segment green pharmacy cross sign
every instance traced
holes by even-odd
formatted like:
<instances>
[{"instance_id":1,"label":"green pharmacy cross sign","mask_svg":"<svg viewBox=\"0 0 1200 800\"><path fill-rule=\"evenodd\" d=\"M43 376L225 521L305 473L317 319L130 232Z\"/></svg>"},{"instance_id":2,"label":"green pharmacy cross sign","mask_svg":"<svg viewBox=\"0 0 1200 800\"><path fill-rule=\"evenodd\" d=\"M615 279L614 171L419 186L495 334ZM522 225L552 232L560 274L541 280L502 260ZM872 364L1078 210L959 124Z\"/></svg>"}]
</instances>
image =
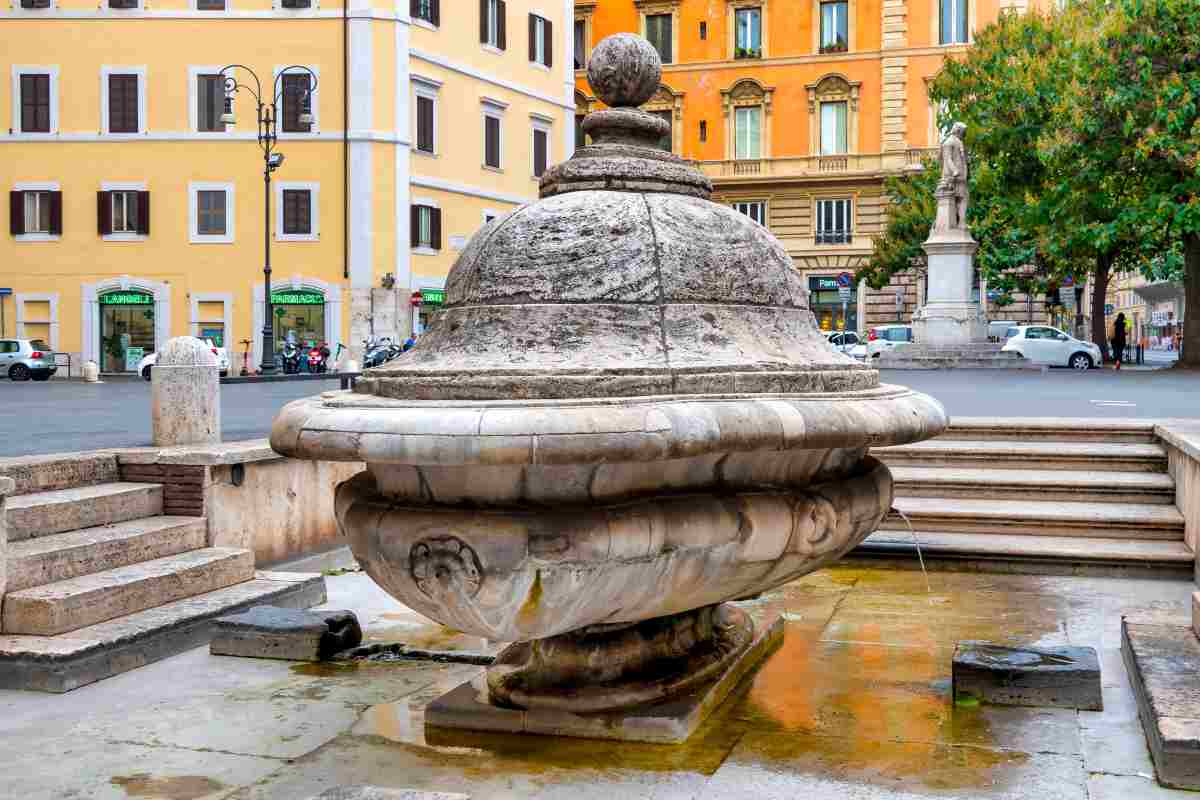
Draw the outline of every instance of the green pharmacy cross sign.
<instances>
[{"instance_id":1,"label":"green pharmacy cross sign","mask_svg":"<svg viewBox=\"0 0 1200 800\"><path fill-rule=\"evenodd\" d=\"M138 292L112 292L99 296L99 304L104 305L153 305L154 301L152 295Z\"/></svg>"},{"instance_id":2,"label":"green pharmacy cross sign","mask_svg":"<svg viewBox=\"0 0 1200 800\"><path fill-rule=\"evenodd\" d=\"M429 305L442 305L445 301L445 291L442 289L421 289L421 296L422 304Z\"/></svg>"},{"instance_id":3,"label":"green pharmacy cross sign","mask_svg":"<svg viewBox=\"0 0 1200 800\"><path fill-rule=\"evenodd\" d=\"M271 301L273 305L323 305L325 302L325 296L319 292L310 290L297 290L295 291L285 291L273 292L271 296Z\"/></svg>"}]
</instances>

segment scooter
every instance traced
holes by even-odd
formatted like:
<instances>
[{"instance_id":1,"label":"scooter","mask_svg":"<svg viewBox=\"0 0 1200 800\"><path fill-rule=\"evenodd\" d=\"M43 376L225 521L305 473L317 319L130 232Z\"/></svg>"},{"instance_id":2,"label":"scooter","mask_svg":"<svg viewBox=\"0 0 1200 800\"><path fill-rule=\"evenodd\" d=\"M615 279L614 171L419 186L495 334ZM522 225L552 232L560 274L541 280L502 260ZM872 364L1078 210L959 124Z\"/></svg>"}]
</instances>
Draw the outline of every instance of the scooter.
<instances>
[{"instance_id":1,"label":"scooter","mask_svg":"<svg viewBox=\"0 0 1200 800\"><path fill-rule=\"evenodd\" d=\"M328 347L324 342L319 345L315 345L307 352L307 367L309 373L325 373L327 370L327 362L330 355L330 351Z\"/></svg>"},{"instance_id":2,"label":"scooter","mask_svg":"<svg viewBox=\"0 0 1200 800\"><path fill-rule=\"evenodd\" d=\"M283 344L282 354L283 370L285 374L297 374L300 372L301 356L301 352L296 342L288 341Z\"/></svg>"},{"instance_id":3,"label":"scooter","mask_svg":"<svg viewBox=\"0 0 1200 800\"><path fill-rule=\"evenodd\" d=\"M364 349L363 368L378 367L390 361L403 352L401 348L391 342L390 338L384 337L377 340L364 340Z\"/></svg>"}]
</instances>

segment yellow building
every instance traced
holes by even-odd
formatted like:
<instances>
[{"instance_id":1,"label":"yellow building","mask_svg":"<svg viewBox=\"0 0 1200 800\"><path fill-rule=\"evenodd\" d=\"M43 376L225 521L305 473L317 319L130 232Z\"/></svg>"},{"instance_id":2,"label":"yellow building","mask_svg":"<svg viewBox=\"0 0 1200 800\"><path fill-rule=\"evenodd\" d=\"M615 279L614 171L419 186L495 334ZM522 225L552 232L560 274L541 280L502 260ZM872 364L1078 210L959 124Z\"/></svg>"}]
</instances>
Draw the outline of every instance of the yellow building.
<instances>
[{"instance_id":1,"label":"yellow building","mask_svg":"<svg viewBox=\"0 0 1200 800\"><path fill-rule=\"evenodd\" d=\"M10 116L0 140L0 180L6 187L10 231L0 241L0 335L45 339L54 350L97 361L105 373L125 371L173 335L208 335L228 347L238 369L247 343L251 368L259 362L265 306L263 294L264 227L269 224L275 336L356 346L370 335L404 338L421 327L422 313L435 306L456 253L484 222L536 197L538 170L569 155L573 146L574 74L571 62L570 0L403 0L397 3L327 0L99 0L13 0L0 15L0 48L11 80L0 81L0 112ZM281 88L277 148L287 159L272 175L269 220L264 219L263 155L256 144L255 104L246 90L233 95L233 124L222 123L224 92L218 72L228 64L245 64L257 75L269 102L272 82ZM234 73L244 86L255 79L241 70ZM409 301L415 291L425 296L419 309Z\"/></svg>"}]
</instances>

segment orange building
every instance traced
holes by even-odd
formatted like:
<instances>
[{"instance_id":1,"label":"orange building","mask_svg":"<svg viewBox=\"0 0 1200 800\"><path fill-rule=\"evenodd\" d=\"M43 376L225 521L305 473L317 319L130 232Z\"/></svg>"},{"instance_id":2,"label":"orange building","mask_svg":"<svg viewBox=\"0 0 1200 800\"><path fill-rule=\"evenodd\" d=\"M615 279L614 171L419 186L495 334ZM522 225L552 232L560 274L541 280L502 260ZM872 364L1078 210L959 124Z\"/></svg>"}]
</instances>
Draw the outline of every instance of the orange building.
<instances>
[{"instance_id":1,"label":"orange building","mask_svg":"<svg viewBox=\"0 0 1200 800\"><path fill-rule=\"evenodd\" d=\"M844 314L835 278L860 266L871 253L871 240L884 224L884 177L920 166L921 159L937 147L936 116L926 88L946 57L965 51L975 31L1010 10L1019 13L1040 0L575 0L577 138L581 117L598 104L587 85L585 68L590 49L603 38L616 32L635 32L651 40L663 59L662 86L645 108L671 122L673 132L661 146L698 163L714 182L714 200L731 204L771 229L787 248L812 291L812 302L821 328L859 330L882 322L908 321L916 305L919 275L898 276L894 285L878 291L856 286Z\"/></svg>"}]
</instances>

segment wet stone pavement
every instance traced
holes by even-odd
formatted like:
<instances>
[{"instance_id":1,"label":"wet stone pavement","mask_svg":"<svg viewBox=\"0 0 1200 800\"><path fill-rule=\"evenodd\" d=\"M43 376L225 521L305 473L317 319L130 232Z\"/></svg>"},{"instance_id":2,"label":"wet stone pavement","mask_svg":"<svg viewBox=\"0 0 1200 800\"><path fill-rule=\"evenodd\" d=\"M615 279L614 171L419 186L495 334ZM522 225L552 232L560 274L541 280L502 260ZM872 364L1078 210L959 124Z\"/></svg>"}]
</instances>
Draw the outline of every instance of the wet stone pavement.
<instances>
[{"instance_id":1,"label":"wet stone pavement","mask_svg":"<svg viewBox=\"0 0 1200 800\"><path fill-rule=\"evenodd\" d=\"M788 628L783 647L687 744L670 746L425 730L421 710L433 698L477 673L480 667L412 662L377 664L300 664L211 656L204 647L63 696L0 691L0 797L302 800L335 785L358 783L469 793L472 798L719 800L726 798L1008 798L1126 800L1193 796L1158 788L1119 651L1119 615L1143 608L1188 618L1191 582L931 572L929 594L920 571L842 566L815 574L753 601L783 612ZM964 638L1009 644L1088 645L1100 650L1105 711L951 705L950 672L954 644ZM386 596L361 572L328 576L330 608L354 608L370 641L397 641L432 649L483 649L486 643L431 624Z\"/></svg>"}]
</instances>

